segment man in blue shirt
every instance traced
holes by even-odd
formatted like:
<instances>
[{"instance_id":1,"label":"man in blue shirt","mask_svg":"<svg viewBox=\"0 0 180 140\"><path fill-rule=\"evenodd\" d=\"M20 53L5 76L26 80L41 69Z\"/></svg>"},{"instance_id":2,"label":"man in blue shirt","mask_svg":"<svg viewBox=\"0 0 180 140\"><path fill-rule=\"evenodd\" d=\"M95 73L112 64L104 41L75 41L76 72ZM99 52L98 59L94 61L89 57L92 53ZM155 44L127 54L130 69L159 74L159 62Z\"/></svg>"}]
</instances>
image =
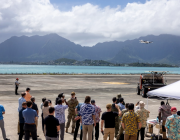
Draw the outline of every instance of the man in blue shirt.
<instances>
[{"instance_id":1,"label":"man in blue shirt","mask_svg":"<svg viewBox=\"0 0 180 140\"><path fill-rule=\"evenodd\" d=\"M25 122L24 128L25 134L25 140L29 140L30 136L30 132L32 136L32 138L33 140L37 140L37 131L35 123L35 119L36 120L38 116L36 111L32 109L32 103L31 101L27 101L27 109L26 109L22 112Z\"/></svg>"},{"instance_id":2,"label":"man in blue shirt","mask_svg":"<svg viewBox=\"0 0 180 140\"><path fill-rule=\"evenodd\" d=\"M79 112L81 107L83 103L79 103L76 107L75 110L76 116L75 121L76 119L76 125L74 135L74 140L76 140L79 128L80 124L80 119L79 115L80 117ZM80 139L81 140L82 140L82 132L81 130Z\"/></svg>"},{"instance_id":3,"label":"man in blue shirt","mask_svg":"<svg viewBox=\"0 0 180 140\"><path fill-rule=\"evenodd\" d=\"M125 107L124 104L123 106L124 100L123 98L120 98L119 102L120 100L120 103L118 103L118 107L119 106L121 111L126 108Z\"/></svg>"},{"instance_id":4,"label":"man in blue shirt","mask_svg":"<svg viewBox=\"0 0 180 140\"><path fill-rule=\"evenodd\" d=\"M0 105L0 127L2 131L3 139L6 140L10 140L6 138L6 133L4 127L4 125L3 114L5 114L5 110L3 106L4 105Z\"/></svg>"},{"instance_id":5,"label":"man in blue shirt","mask_svg":"<svg viewBox=\"0 0 180 140\"><path fill-rule=\"evenodd\" d=\"M26 94L27 93L23 92L22 91L21 96L23 96L18 99L19 103L18 111L20 111L22 108L22 103L27 101L25 99Z\"/></svg>"},{"instance_id":6,"label":"man in blue shirt","mask_svg":"<svg viewBox=\"0 0 180 140\"><path fill-rule=\"evenodd\" d=\"M21 93L21 95L22 97L21 97L18 99L18 102L19 102L18 113L22 109L22 104L23 102L26 102L25 97L26 96L26 93L24 92ZM18 135L20 133L20 123L19 123L19 119L18 119ZM18 117L18 118L20 118Z\"/></svg>"},{"instance_id":7,"label":"man in blue shirt","mask_svg":"<svg viewBox=\"0 0 180 140\"><path fill-rule=\"evenodd\" d=\"M27 103L25 102L22 103L22 108L19 112L19 117L20 129L19 140L22 140L24 132L24 127L23 129L24 125L24 120L22 112L27 108Z\"/></svg>"},{"instance_id":8,"label":"man in blue shirt","mask_svg":"<svg viewBox=\"0 0 180 140\"><path fill-rule=\"evenodd\" d=\"M95 128L96 124L95 115L95 110L94 106L90 104L91 98L90 96L86 96L85 101L85 103L81 106L80 111L80 113L79 113L81 117L83 126L83 140L86 140L86 136L88 132L88 139L91 140L92 140L93 125L93 123Z\"/></svg>"}]
</instances>

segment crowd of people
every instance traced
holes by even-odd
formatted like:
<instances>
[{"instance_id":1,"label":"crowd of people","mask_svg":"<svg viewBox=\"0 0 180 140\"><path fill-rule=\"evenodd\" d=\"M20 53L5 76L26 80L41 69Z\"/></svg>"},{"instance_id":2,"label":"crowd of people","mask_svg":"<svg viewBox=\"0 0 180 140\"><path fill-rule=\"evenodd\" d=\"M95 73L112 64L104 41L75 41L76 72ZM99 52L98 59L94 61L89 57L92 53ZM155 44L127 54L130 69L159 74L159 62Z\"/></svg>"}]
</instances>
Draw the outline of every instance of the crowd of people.
<instances>
[{"instance_id":1,"label":"crowd of people","mask_svg":"<svg viewBox=\"0 0 180 140\"><path fill-rule=\"evenodd\" d=\"M71 98L66 101L65 97L63 93L59 94L55 101L55 107L52 103L50 99L42 98L42 102L40 106L41 110L42 126L42 130L46 139L47 140L64 140L64 132L68 133L68 131L72 120L72 129L73 139L77 140L78 132L80 128L80 140L99 140L100 131L103 136L103 140L114 140L115 137L118 140L144 140L145 133L145 129L147 126L147 120L149 117L150 112L145 108L145 104L143 101L139 101L134 107L134 103L126 103L119 93L116 97L112 98L112 103L106 105L106 110L103 114L100 107L96 105L96 101L91 99L90 95L85 97L84 103L79 103L77 98L75 92L71 92ZM37 104L35 102L35 97L32 97L30 93L30 88L27 88L25 92L21 93L21 97L19 98L18 117L18 128L19 140L22 140L24 135L25 140L29 140L31 136L33 140L37 140L37 131L39 111ZM176 140L180 139L180 119L179 112L177 113L176 107L172 107L171 108L169 104L165 104L163 100L159 108L158 117L158 121L162 123L162 129L163 139L167 139L166 130L168 130L168 140ZM5 114L5 108L0 104L0 126L2 130L2 133L4 140L10 140L6 137L6 133L4 127L3 114ZM68 109L67 123L65 117L65 110ZM17 94L17 87L15 87L15 94Z\"/></svg>"}]
</instances>

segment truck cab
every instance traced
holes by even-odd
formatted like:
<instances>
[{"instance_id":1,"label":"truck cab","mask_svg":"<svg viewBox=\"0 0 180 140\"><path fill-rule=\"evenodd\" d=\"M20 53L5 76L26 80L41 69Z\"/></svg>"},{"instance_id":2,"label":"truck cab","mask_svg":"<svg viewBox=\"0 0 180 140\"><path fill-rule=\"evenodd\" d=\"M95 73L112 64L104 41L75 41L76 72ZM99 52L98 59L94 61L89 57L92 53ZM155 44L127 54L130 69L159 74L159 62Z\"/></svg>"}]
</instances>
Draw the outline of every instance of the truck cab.
<instances>
[{"instance_id":1,"label":"truck cab","mask_svg":"<svg viewBox=\"0 0 180 140\"><path fill-rule=\"evenodd\" d=\"M150 71L149 73L141 74L140 77L139 82L137 86L137 95L142 95L142 97L147 97L147 92L158 88L162 87L166 85L165 82L163 75L166 73L164 72Z\"/></svg>"}]
</instances>

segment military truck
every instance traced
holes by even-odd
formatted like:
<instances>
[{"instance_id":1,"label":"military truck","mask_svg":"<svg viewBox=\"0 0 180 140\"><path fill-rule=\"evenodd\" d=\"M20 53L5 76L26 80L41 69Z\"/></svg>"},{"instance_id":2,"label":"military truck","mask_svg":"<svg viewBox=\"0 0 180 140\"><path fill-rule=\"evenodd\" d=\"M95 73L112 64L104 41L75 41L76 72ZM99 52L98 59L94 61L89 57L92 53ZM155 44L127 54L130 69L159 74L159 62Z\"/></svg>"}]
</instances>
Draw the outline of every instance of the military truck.
<instances>
[{"instance_id":1,"label":"military truck","mask_svg":"<svg viewBox=\"0 0 180 140\"><path fill-rule=\"evenodd\" d=\"M161 87L166 86L166 78L165 80L163 76L168 72L166 71L150 71L147 73L141 74L140 76L139 83L138 83L136 91L137 91L137 95L142 95L142 97L147 97L147 92Z\"/></svg>"}]
</instances>

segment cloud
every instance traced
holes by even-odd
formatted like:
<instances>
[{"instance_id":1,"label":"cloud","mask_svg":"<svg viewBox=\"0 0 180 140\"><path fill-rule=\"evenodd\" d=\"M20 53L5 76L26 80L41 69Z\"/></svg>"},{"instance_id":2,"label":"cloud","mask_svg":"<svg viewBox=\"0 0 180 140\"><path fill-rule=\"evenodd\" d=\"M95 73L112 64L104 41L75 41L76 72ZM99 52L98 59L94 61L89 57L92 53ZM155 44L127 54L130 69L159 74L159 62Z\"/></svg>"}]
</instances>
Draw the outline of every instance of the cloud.
<instances>
[{"instance_id":1,"label":"cloud","mask_svg":"<svg viewBox=\"0 0 180 140\"><path fill-rule=\"evenodd\" d=\"M180 35L180 0L153 0L147 1L143 4L139 3L128 3L125 8L121 9L119 5L115 8L108 7L100 8L99 6L88 3L84 5L80 5L72 7L71 11L62 11L55 6L52 5L49 0L0 0L0 37L2 41L12 36L29 35L44 35L48 33L56 33L78 44L89 46L95 45L96 43L100 42L117 40L118 41L123 41L128 39L132 39L151 34L155 35L164 34L169 34Z\"/></svg>"}]
</instances>

